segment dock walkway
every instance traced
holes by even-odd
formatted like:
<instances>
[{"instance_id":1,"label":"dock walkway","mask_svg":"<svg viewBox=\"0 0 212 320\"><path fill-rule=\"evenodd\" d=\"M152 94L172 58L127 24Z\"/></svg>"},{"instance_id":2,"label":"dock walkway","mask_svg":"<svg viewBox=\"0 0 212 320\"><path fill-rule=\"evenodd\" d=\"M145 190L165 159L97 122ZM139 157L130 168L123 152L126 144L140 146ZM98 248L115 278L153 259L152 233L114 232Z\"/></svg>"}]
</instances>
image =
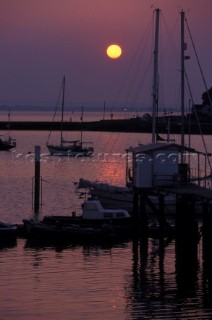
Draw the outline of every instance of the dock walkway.
<instances>
[{"instance_id":1,"label":"dock walkway","mask_svg":"<svg viewBox=\"0 0 212 320\"><path fill-rule=\"evenodd\" d=\"M163 187L158 188L159 193L160 192L173 193L177 195L192 195L201 198L203 201L205 198L206 202L208 200L212 200L212 189L200 186L193 184L184 184L186 185L180 184L179 186Z\"/></svg>"}]
</instances>

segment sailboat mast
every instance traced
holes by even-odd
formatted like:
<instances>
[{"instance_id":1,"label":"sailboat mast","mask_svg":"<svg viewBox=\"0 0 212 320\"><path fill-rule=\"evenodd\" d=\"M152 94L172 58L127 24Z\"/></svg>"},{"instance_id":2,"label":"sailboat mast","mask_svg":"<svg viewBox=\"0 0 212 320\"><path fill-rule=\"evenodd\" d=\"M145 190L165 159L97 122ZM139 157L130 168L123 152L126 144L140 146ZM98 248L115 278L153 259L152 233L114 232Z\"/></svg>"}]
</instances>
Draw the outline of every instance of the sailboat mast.
<instances>
[{"instance_id":1,"label":"sailboat mast","mask_svg":"<svg viewBox=\"0 0 212 320\"><path fill-rule=\"evenodd\" d=\"M157 114L158 94L158 56L159 36L159 19L160 9L157 9L155 10L156 14L155 34L155 36L154 55L154 61L153 80L153 89L152 98L153 96L152 105L152 143L155 143L156 141L156 122Z\"/></svg>"},{"instance_id":2,"label":"sailboat mast","mask_svg":"<svg viewBox=\"0 0 212 320\"><path fill-rule=\"evenodd\" d=\"M81 108L81 137L80 142L82 147L82 137L83 123L83 105Z\"/></svg>"},{"instance_id":3,"label":"sailboat mast","mask_svg":"<svg viewBox=\"0 0 212 320\"><path fill-rule=\"evenodd\" d=\"M103 116L103 121L105 118L105 108L106 106L105 101L104 99L104 103Z\"/></svg>"},{"instance_id":4,"label":"sailboat mast","mask_svg":"<svg viewBox=\"0 0 212 320\"><path fill-rule=\"evenodd\" d=\"M185 74L185 70L184 61L185 57L184 56L184 52L186 48L186 45L184 41L184 26L185 14L183 10L180 12L181 16L181 119L182 123L181 132L181 145L183 148L184 144L184 98L185 100L184 94L184 90ZM181 163L183 163L183 151L181 154Z\"/></svg>"},{"instance_id":5,"label":"sailboat mast","mask_svg":"<svg viewBox=\"0 0 212 320\"><path fill-rule=\"evenodd\" d=\"M63 77L62 88L62 106L61 121L61 144L62 146L63 138L63 129L64 113L64 109L65 93L65 76Z\"/></svg>"},{"instance_id":6,"label":"sailboat mast","mask_svg":"<svg viewBox=\"0 0 212 320\"><path fill-rule=\"evenodd\" d=\"M10 110L9 108L8 117L8 126L9 140L10 138Z\"/></svg>"}]
</instances>

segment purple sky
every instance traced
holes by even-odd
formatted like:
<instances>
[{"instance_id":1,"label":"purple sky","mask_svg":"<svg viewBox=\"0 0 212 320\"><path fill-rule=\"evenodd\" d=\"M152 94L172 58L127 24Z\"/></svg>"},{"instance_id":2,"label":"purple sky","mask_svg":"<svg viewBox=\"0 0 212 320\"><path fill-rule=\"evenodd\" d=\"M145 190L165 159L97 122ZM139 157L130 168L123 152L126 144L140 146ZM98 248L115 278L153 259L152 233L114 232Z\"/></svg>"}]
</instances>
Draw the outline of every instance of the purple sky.
<instances>
[{"instance_id":1,"label":"purple sky","mask_svg":"<svg viewBox=\"0 0 212 320\"><path fill-rule=\"evenodd\" d=\"M102 108L104 102L112 109L119 105L127 106L128 110L136 106L141 110L151 106L151 92L152 70L150 65L152 56L153 42L153 31L149 31L153 26L153 12L158 6L161 10L160 21L160 36L161 54L159 58L160 100L163 108L179 107L180 99L179 91L180 85L179 59L180 29L180 9L184 9L208 88L212 87L212 21L211 17L212 7L212 0L73 0L0 0L0 105L38 105L55 106L63 75L67 76L66 95L67 104L73 109L82 105L86 107L98 106ZM186 54L191 56L190 60L186 61L186 67L195 103L201 103L201 95L205 89L190 42L186 40L188 47ZM106 55L106 47L113 42L120 44L123 50L121 58L115 60L109 59Z\"/></svg>"}]
</instances>

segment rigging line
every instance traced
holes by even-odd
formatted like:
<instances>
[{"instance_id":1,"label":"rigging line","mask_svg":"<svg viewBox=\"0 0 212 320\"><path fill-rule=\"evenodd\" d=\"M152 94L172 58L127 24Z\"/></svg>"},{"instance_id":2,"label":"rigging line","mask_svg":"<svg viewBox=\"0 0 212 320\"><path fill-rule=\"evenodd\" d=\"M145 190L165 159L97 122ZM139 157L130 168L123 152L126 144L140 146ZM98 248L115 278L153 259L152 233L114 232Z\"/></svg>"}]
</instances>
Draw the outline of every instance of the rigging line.
<instances>
[{"instance_id":1,"label":"rigging line","mask_svg":"<svg viewBox=\"0 0 212 320\"><path fill-rule=\"evenodd\" d=\"M164 60L166 62L167 58L167 53L170 47L171 48L173 53L172 56L176 62L177 65L179 65L179 54L176 45L175 46L174 36L176 33L176 29L178 25L179 21L179 18L177 18L175 23L171 29L170 29L164 16L163 12L161 12L161 18L162 22L161 25L161 29L164 27L165 32L160 32L160 43L162 43L161 48L162 46L163 50L161 50L159 67L161 76L160 79L160 86L162 90L160 88L160 98L159 100L160 104L159 108L164 107L165 103L164 94L165 90L163 89L164 87L164 69L167 64L167 63L164 64ZM163 47L164 39L164 34L168 36L165 39L169 40L167 41L168 43L164 46ZM177 85L173 86L175 88L177 88ZM172 84L173 82L173 76L172 78ZM175 97L176 95L176 90L175 92Z\"/></svg>"},{"instance_id":2,"label":"rigging line","mask_svg":"<svg viewBox=\"0 0 212 320\"><path fill-rule=\"evenodd\" d=\"M54 182L51 182L45 179L42 179L42 182L44 182L49 185L56 186L61 189L61 190L66 191L69 193L70 193L69 187L65 187L61 185Z\"/></svg>"},{"instance_id":3,"label":"rigging line","mask_svg":"<svg viewBox=\"0 0 212 320\"><path fill-rule=\"evenodd\" d=\"M205 78L203 74L203 73L199 59L197 53L194 43L191 33L190 28L189 28L187 19L185 19L187 28L190 36L191 42L193 46L194 52L197 60L201 75L202 75L202 77L205 87L206 91L208 95L209 103L210 101L210 105L212 108L212 103L211 98L209 94L209 91L206 83Z\"/></svg>"},{"instance_id":4,"label":"rigging line","mask_svg":"<svg viewBox=\"0 0 212 320\"><path fill-rule=\"evenodd\" d=\"M57 113L57 109L60 101L63 85L62 84L61 87L57 101L55 108L54 114L53 116L53 120L52 122L50 131L48 137L47 141L48 143L52 132L54 121L55 123L55 118Z\"/></svg>"},{"instance_id":5,"label":"rigging line","mask_svg":"<svg viewBox=\"0 0 212 320\"><path fill-rule=\"evenodd\" d=\"M133 61L128 69L126 78L124 79L121 87L116 97L115 101L112 106L113 109L115 103L120 95L121 91L122 91L127 79L129 78L129 75L135 63L135 61L139 52L140 52L141 45L147 37L148 34L149 36L149 30L151 29L153 29L148 26L145 31L145 37L143 37L142 41L140 41L139 45L133 58ZM106 146L110 144L110 149L109 147L110 154L112 150L117 143L120 133L116 133L116 136L114 141L112 143L112 136L114 136L114 135L113 131L109 136L108 140L105 145L107 145ZM130 92L136 77L134 77L133 80L134 80L127 92L127 102L129 99ZM151 18L151 21L150 26L152 26L152 19L154 18ZM114 171L117 172L118 168ZM137 75L138 73L138 67L137 70ZM144 46L145 48L147 47L145 46ZM139 64L140 66L140 63ZM137 94L138 96L138 93Z\"/></svg>"},{"instance_id":6,"label":"rigging line","mask_svg":"<svg viewBox=\"0 0 212 320\"><path fill-rule=\"evenodd\" d=\"M71 211L73 211L74 208L74 210L78 210L80 209L81 211L81 205L75 204L76 203L71 203L71 205L66 207L62 207L63 210L67 210L72 209ZM46 211L48 211L52 209L51 206L44 202L43 205L45 205ZM59 212L61 209L61 205L60 207L58 203L58 207L57 205L54 205L54 210L58 210Z\"/></svg>"},{"instance_id":7,"label":"rigging line","mask_svg":"<svg viewBox=\"0 0 212 320\"><path fill-rule=\"evenodd\" d=\"M135 83L136 79L140 73L141 66L141 62L145 61L142 58L144 54L143 52L138 62L135 67L136 69L136 71L132 79L132 81L127 93L126 99L126 103L128 103L130 95L130 92L132 92L132 88L135 87ZM136 57L139 53L140 48L142 43L144 43L144 47L146 50L147 46L146 44L147 42L148 37L149 39L149 35L151 30L150 26L148 26L148 30L146 30L145 35L145 39L141 39L143 40L140 42L133 59L133 64L136 58ZM141 82L140 80L139 82L139 86L137 86L137 91L134 95L134 98L132 102L133 103L135 103L136 100L135 97L137 97L140 90ZM151 60L151 58L149 64L145 64L146 68L145 67L146 71L142 74L144 74L142 81L142 84L144 78L145 80L148 69L149 71L149 67ZM152 25L152 22L151 23Z\"/></svg>"},{"instance_id":8,"label":"rigging line","mask_svg":"<svg viewBox=\"0 0 212 320\"><path fill-rule=\"evenodd\" d=\"M212 168L208 154L206 145L204 137L202 132L201 125L199 121L199 120L196 109L195 107L194 110L196 118L198 125L198 126L202 140L203 144L207 157L208 162L210 169L211 173L212 172ZM192 104L194 105L193 95L192 94L190 85L188 81L188 77L186 71L185 74L186 80L188 87L191 98Z\"/></svg>"},{"instance_id":9,"label":"rigging line","mask_svg":"<svg viewBox=\"0 0 212 320\"><path fill-rule=\"evenodd\" d=\"M147 37L146 36L147 30L149 29L149 25L151 25L151 23L149 23L149 24L145 30L144 36L140 42L139 43L135 53L133 57L132 62L128 68L126 75L124 78L120 88L116 96L115 100L112 105L112 109L114 109L115 103L116 105L118 99L120 96L122 90L123 90L125 83L126 85L126 80L129 79L129 75L132 69L135 64L135 61L140 49L141 45L144 41L143 38ZM129 92L132 86L131 84L130 88L127 93L127 97L129 96Z\"/></svg>"},{"instance_id":10,"label":"rigging line","mask_svg":"<svg viewBox=\"0 0 212 320\"><path fill-rule=\"evenodd\" d=\"M137 70L135 75L133 78L133 80L129 90L128 89L127 98L127 102L129 99L130 92L132 87L135 82L136 76L137 76L139 72L139 68L141 64L142 59L140 59L136 69ZM152 21L154 21L154 13L153 16L151 20L150 26L146 29L145 35L145 39L147 39L149 36L150 32L152 29L151 25L152 26L153 25ZM150 68L151 63L152 59L152 54L151 57L149 64L146 65L146 68L145 75L142 80L142 83L145 82L143 81L146 76L147 72ZM116 143L117 143L120 133L116 135L116 138L110 146L110 153L111 151ZM135 60L135 59L139 52L141 46L141 42L140 42L133 60L133 64ZM140 89L141 88L137 88L137 91L135 95L134 96L134 104L136 100L136 97L138 97ZM141 41L146 43L146 40L143 40ZM140 82L140 87L141 85L141 80ZM151 52L153 51L151 48ZM129 71L128 69L128 73L129 75ZM129 66L132 67L132 66L133 65ZM145 47L146 49L146 44ZM149 96L151 96L150 94Z\"/></svg>"},{"instance_id":11,"label":"rigging line","mask_svg":"<svg viewBox=\"0 0 212 320\"><path fill-rule=\"evenodd\" d=\"M189 33L190 38L194 51L200 71L205 87L208 97L210 104L212 107L212 103L211 98L209 94L208 88L205 80L201 66L197 53L194 43L191 33L188 23L187 19L185 18L186 25ZM205 151L207 155L208 165L209 163L210 170L212 170L212 168L209 157L208 156L207 148L205 142L202 132L201 127L197 113L196 108L194 108L195 115L198 123L198 125L202 139ZM191 94L190 86L188 85L189 90L192 98L192 103L194 106L193 98ZM188 84L188 81L187 82Z\"/></svg>"},{"instance_id":12,"label":"rigging line","mask_svg":"<svg viewBox=\"0 0 212 320\"><path fill-rule=\"evenodd\" d=\"M177 18L176 22L173 27L171 32L170 30L169 32L169 28L167 23L162 12L161 15L164 27L165 27L169 42L171 45L172 46L176 61L180 62L179 61L179 55L177 47L176 48L175 43L173 39L173 34L175 34L175 31L179 22L179 18ZM166 47L164 51L168 50L166 49Z\"/></svg>"},{"instance_id":13,"label":"rigging line","mask_svg":"<svg viewBox=\"0 0 212 320\"><path fill-rule=\"evenodd\" d=\"M150 22L145 30L144 36L140 42L133 57L132 63L130 65L127 71L127 73L123 81L116 97L115 100L112 105L111 110L114 109L114 106L117 102L118 98L119 98L124 87L126 83L126 81L129 77L129 75L132 69L135 64L136 57L137 57L140 50L141 45L143 42L147 42L143 39L145 39L149 33L150 27L152 24L152 18L151 17ZM110 148L110 152L117 142L120 135L120 133L116 133L116 138ZM113 131L109 136L106 146L109 144L110 144L113 134L114 135ZM126 101L128 102L131 89L133 85L132 83L130 87L128 90L127 95L127 99ZM135 80L136 76L134 76L134 80L133 83ZM138 67L137 69L137 74L138 72ZM138 92L137 95L138 97ZM141 62L141 59L140 60ZM126 105L126 102L125 103Z\"/></svg>"},{"instance_id":14,"label":"rigging line","mask_svg":"<svg viewBox=\"0 0 212 320\"><path fill-rule=\"evenodd\" d=\"M146 64L146 67L144 73L143 71L143 76L139 83L139 86L138 84L135 94L134 92L134 97L132 101L132 107L130 109L131 112L132 110L135 105L136 101L138 101L139 94L142 94L142 89L141 89L143 85L145 79L146 79L150 69L152 57L149 62L149 63ZM128 97L127 98L128 100Z\"/></svg>"},{"instance_id":15,"label":"rigging line","mask_svg":"<svg viewBox=\"0 0 212 320\"><path fill-rule=\"evenodd\" d=\"M151 29L152 23L153 20L154 22L154 17L152 17L145 31L145 34L141 41L140 41L135 53L132 63L129 68L127 72L127 76L128 76L132 68L135 63L136 57L138 56L141 46L142 42L143 43L145 44L152 28ZM130 93L132 90L132 88L135 83L136 78L139 73L139 69L142 61L142 58L140 58L139 61L136 66L136 72L132 80L132 82L129 89L128 90L126 98L126 103L128 103L129 99ZM140 91L141 83L143 83L145 78L146 78L147 72L150 68L152 57L151 58L149 64L146 65L146 70L143 77L143 78L141 82L140 80L139 87L137 87L137 91L134 95L133 101L134 105L138 97ZM120 133L119 132L116 136L116 138L113 142L110 147L110 152L116 144L120 135ZM119 92L119 95L124 85L124 81ZM132 112L132 107L130 109ZM143 46L146 48L146 45Z\"/></svg>"}]
</instances>

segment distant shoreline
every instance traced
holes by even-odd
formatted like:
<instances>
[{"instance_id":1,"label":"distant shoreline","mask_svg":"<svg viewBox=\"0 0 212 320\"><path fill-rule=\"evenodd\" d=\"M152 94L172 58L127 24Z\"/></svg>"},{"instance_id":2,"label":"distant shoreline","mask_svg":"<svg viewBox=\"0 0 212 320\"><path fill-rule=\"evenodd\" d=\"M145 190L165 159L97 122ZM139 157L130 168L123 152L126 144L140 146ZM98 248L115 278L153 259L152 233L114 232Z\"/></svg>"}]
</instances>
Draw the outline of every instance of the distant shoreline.
<instances>
[{"instance_id":1,"label":"distant shoreline","mask_svg":"<svg viewBox=\"0 0 212 320\"><path fill-rule=\"evenodd\" d=\"M147 121L143 121L139 118L130 118L132 119L108 120L103 120L84 122L67 122L69 121L63 123L63 131L78 131L82 129L84 131L96 131L117 132L152 133L152 123ZM30 130L61 131L61 123L57 122L41 121L42 122L34 121L10 121L10 130ZM190 122L192 123L184 122L184 134L200 134L200 130L197 122ZM169 132L173 134L180 134L182 129L181 123L176 118L170 126ZM201 123L201 132L204 134L212 134L212 123L207 123L203 122L205 123ZM157 125L157 133L162 134L167 134L167 122L163 121L163 122L160 121ZM8 122L2 121L0 124L0 131L7 130L8 126Z\"/></svg>"}]
</instances>

